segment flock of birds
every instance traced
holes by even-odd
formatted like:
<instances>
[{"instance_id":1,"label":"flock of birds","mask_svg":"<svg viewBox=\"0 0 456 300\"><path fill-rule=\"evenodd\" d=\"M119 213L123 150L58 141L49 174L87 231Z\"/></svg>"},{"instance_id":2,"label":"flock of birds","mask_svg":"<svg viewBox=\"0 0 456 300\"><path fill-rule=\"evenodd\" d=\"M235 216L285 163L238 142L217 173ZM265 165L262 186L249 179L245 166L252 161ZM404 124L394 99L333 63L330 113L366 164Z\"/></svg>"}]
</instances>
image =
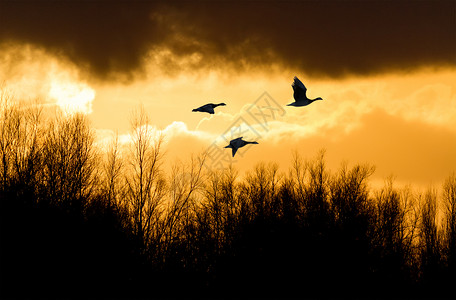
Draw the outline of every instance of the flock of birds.
<instances>
[{"instance_id":1,"label":"flock of birds","mask_svg":"<svg viewBox=\"0 0 456 300\"><path fill-rule=\"evenodd\" d=\"M296 101L286 105L291 106L299 107L306 106L312 103L317 100L324 100L320 97L313 99L309 99L306 94L307 89L301 81L295 76L294 81L291 85L294 91L293 96ZM249 144L259 144L255 141L251 142L242 140L243 137L238 137L240 138L232 139L230 142L225 148L232 148L232 156L234 157L238 149L245 146ZM210 103L197 108L192 110L192 112L206 112L204 113L214 114L214 108L221 106L226 106L225 102L216 104Z\"/></svg>"}]
</instances>

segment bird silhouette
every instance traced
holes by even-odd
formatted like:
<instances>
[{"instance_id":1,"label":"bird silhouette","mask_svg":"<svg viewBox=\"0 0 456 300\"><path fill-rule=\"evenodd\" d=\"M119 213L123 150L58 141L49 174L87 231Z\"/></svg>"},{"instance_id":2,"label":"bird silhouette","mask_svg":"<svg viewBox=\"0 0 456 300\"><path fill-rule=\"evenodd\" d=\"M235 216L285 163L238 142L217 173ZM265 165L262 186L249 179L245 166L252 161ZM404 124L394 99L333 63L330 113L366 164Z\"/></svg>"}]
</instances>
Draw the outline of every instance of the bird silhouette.
<instances>
[{"instance_id":1,"label":"bird silhouette","mask_svg":"<svg viewBox=\"0 0 456 300\"><path fill-rule=\"evenodd\" d=\"M224 148L231 148L232 150L232 157L234 157L236 153L239 148L243 147L248 144L258 144L258 142L254 141L255 142L250 142L242 140L243 137L241 137L231 140L229 145Z\"/></svg>"},{"instance_id":2,"label":"bird silhouette","mask_svg":"<svg viewBox=\"0 0 456 300\"><path fill-rule=\"evenodd\" d=\"M292 83L292 87L294 91L293 96L295 100L295 102L286 105L289 106L293 106L297 107L306 106L317 100L324 100L320 97L318 97L314 99L309 99L306 95L307 89L301 81L295 76L294 78L294 82Z\"/></svg>"},{"instance_id":3,"label":"bird silhouette","mask_svg":"<svg viewBox=\"0 0 456 300\"><path fill-rule=\"evenodd\" d=\"M205 112L210 114L214 114L214 108L218 106L223 106L227 105L224 103L212 104L214 103L209 103L197 108L192 110L192 112Z\"/></svg>"}]
</instances>

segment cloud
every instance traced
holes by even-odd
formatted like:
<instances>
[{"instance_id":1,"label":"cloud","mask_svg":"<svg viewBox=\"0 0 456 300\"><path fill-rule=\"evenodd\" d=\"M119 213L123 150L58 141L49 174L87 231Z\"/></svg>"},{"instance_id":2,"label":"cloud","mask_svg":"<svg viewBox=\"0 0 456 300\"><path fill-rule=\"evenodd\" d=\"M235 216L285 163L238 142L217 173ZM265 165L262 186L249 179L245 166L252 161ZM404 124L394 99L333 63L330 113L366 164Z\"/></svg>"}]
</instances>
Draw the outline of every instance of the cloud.
<instances>
[{"instance_id":1,"label":"cloud","mask_svg":"<svg viewBox=\"0 0 456 300\"><path fill-rule=\"evenodd\" d=\"M14 92L14 96L22 100L46 97L50 88L50 73L59 68L57 60L49 55L42 49L29 46L18 47L10 44L0 44L0 67L2 71L0 74L0 80L6 87Z\"/></svg>"},{"instance_id":2,"label":"cloud","mask_svg":"<svg viewBox=\"0 0 456 300\"><path fill-rule=\"evenodd\" d=\"M456 118L456 93L451 86L443 83L436 83L423 86L408 96L404 99L401 99L393 110L397 114L404 116L407 120L422 120L430 124L451 125Z\"/></svg>"},{"instance_id":3,"label":"cloud","mask_svg":"<svg viewBox=\"0 0 456 300\"><path fill-rule=\"evenodd\" d=\"M277 162L285 172L291 165L292 152L296 150L305 158L312 159L320 149L326 149L328 167L334 171L338 169L341 162L346 160L350 163L369 163L376 166L377 170L373 177L375 181L380 182L393 173L399 183L410 183L424 187L430 183L439 184L456 167L456 131L445 123L434 122L416 117L408 119L404 118L404 114L391 106L394 102L394 98L382 107L375 98L368 104L363 104L363 96L355 97L364 93L360 88L358 94L347 90L343 97L353 98L353 102L336 101L326 105L341 105L334 110L346 112L329 114L318 123L312 124L313 117L319 118L327 113L327 107L315 105L312 109L294 114L288 112L282 118L269 122L266 128L260 124L250 124L251 129L241 122L233 125L245 126L238 131L229 127L237 118L231 119L228 113L220 113L204 123L199 129L190 130L186 122L174 121L160 129L150 124L151 132L162 132L166 140L163 146L167 166L177 160L185 160L193 155L209 150L212 156L209 161L210 167L217 167L219 162L214 157L224 159L225 167L231 163L242 172L250 169L257 163L263 161ZM229 150L223 148L228 140L242 131L246 140L257 140L259 144L244 148L232 160ZM124 144L130 140L129 134L119 136L119 141ZM109 131L99 131L100 138L112 136ZM212 131L203 129L215 127L217 123L221 129ZM244 121L250 121L245 114L240 113L235 116L244 116ZM386 93L393 94L391 86ZM405 103L397 103L397 108ZM430 85L431 90L436 86Z\"/></svg>"},{"instance_id":4,"label":"cloud","mask_svg":"<svg viewBox=\"0 0 456 300\"><path fill-rule=\"evenodd\" d=\"M411 121L418 121L455 131L454 120L456 116L456 86L454 80L455 70L434 72L427 70L405 76L398 74L391 74L362 78L346 78L342 80L322 80L305 76L301 78L308 88L309 97L321 96L324 100L302 108L288 107L284 105L292 101L291 77L280 74L259 73L251 76L244 74L227 79L220 73L207 77L194 75L182 76L173 79L166 77L148 81L137 82L131 85L108 85L104 87L94 86L97 94L91 118L97 128L115 128L121 132L126 132L129 128L129 111L143 102L153 124L160 128L165 128L177 120L185 122L189 131L205 132L211 135L219 136L228 130L240 116L265 139L275 140L282 134L290 137L295 136L303 138L315 135L331 139L339 139L339 133L348 133L360 127L363 117L376 109L381 109L396 117ZM256 121L246 110L263 94L265 90L286 113L276 114L274 119L268 118L269 125L267 130L262 127L262 116L256 116ZM214 115L190 112L194 108L209 102L226 102L228 106L218 107Z\"/></svg>"},{"instance_id":5,"label":"cloud","mask_svg":"<svg viewBox=\"0 0 456 300\"><path fill-rule=\"evenodd\" d=\"M56 106L66 113L81 112L87 114L92 113L92 105L96 93L94 89L85 82L80 80L80 76L78 68L70 62L64 59L55 57L49 54L45 49L33 47L29 45L19 47L9 44L0 49L0 69L2 69L2 73L0 73L0 82L2 82L2 87L13 92L14 98L18 101L27 101L32 100L44 106Z\"/></svg>"},{"instance_id":6,"label":"cloud","mask_svg":"<svg viewBox=\"0 0 456 300\"><path fill-rule=\"evenodd\" d=\"M167 139L171 139L177 137L183 136L192 137L198 138L202 140L209 141L214 139L214 135L203 131L197 130L189 130L187 124L181 121L174 121L163 130L162 131L164 135Z\"/></svg>"},{"instance_id":7,"label":"cloud","mask_svg":"<svg viewBox=\"0 0 456 300\"><path fill-rule=\"evenodd\" d=\"M20 1L1 1L2 23L0 31L0 39L4 41L15 41L40 45L57 55L63 54L79 65L90 69L96 76L106 76L111 72L125 72L138 67L142 56L148 45L153 43L166 32L158 33L150 17L154 5L144 1L138 1L134 3L105 1L40 1L36 2Z\"/></svg>"},{"instance_id":8,"label":"cloud","mask_svg":"<svg viewBox=\"0 0 456 300\"><path fill-rule=\"evenodd\" d=\"M79 112L89 114L92 112L92 103L95 97L95 91L86 84L80 83L67 82L57 81L53 81L50 88L49 92L49 96L51 100L55 100L57 105L61 108L61 110L68 114Z\"/></svg>"},{"instance_id":9,"label":"cloud","mask_svg":"<svg viewBox=\"0 0 456 300\"><path fill-rule=\"evenodd\" d=\"M405 71L424 66L455 66L456 40L453 33L455 1L301 1L264 2L252 1L230 3L199 1L166 3L159 1L110 2L102 1L1 1L2 25L0 29L0 40L40 45L56 55L63 55L91 74L102 79L114 78L120 74L122 78L130 78L150 62L172 74L177 74L182 68L187 70L216 67L238 71L256 66L267 67L272 64L280 64L285 67L303 71L314 76L342 76L346 74L363 75L393 70Z\"/></svg>"},{"instance_id":10,"label":"cloud","mask_svg":"<svg viewBox=\"0 0 456 300\"><path fill-rule=\"evenodd\" d=\"M216 136L209 133L197 130L189 130L185 122L175 121L162 129L150 124L141 125L145 128L141 132L146 132L153 140L161 136L164 138L164 146L169 149L169 143L173 143L176 139L197 140L201 143L208 143L214 140ZM105 129L97 129L96 132L97 141L102 145L107 143L111 143L115 139L116 135L113 130ZM133 142L133 137L131 132L118 135L118 140L120 144L127 144ZM180 152L183 148L181 146L176 149ZM187 148L191 145L187 145L184 148Z\"/></svg>"},{"instance_id":11,"label":"cloud","mask_svg":"<svg viewBox=\"0 0 456 300\"><path fill-rule=\"evenodd\" d=\"M346 161L350 164L363 163L369 163L377 168L372 178L373 182L380 183L390 175L394 175L398 184L411 184L416 187L425 188L430 184L440 185L447 176L454 171L456 164L456 131L441 127L418 120L405 120L399 116L390 114L381 109L377 108L359 117L359 125L348 132L342 127L320 128L317 134L312 133L306 134L304 125L296 124L286 127L272 124L271 129L259 140L259 144L246 149L233 159L225 159L224 164L225 168L231 163L243 173L251 169L259 162L275 162L279 164L281 171L286 172L291 165L293 152L297 151L304 159L311 159L322 149L326 149L326 160L328 168L333 172L339 169L341 163ZM193 140L192 148L197 148L196 143L201 143L200 149L207 145L200 140ZM172 146L184 145L184 141L180 143L177 139ZM227 150L220 147L221 151Z\"/></svg>"},{"instance_id":12,"label":"cloud","mask_svg":"<svg viewBox=\"0 0 456 300\"><path fill-rule=\"evenodd\" d=\"M231 163L242 172L249 170L257 163L263 161L267 162L271 161L276 162L280 165L282 171L286 172L291 165L292 153L296 150L303 158L312 159L320 149L326 149L328 167L335 172L343 161L347 161L351 164L358 163L367 163L375 165L377 170L373 176L374 180L380 182L392 173L400 184L409 183L423 187L431 183L440 184L445 177L453 171L456 164L456 132L417 120L406 121L400 117L389 114L378 108L360 117L360 125L348 132L341 128L335 128L320 131L316 134L304 134L303 125L295 124L286 128L272 124L272 129L259 139L259 145L254 145L232 159L225 159L225 167ZM208 149L211 145L210 140L199 139L194 136L183 134L178 134L169 139L167 150L169 159L186 157L192 153L200 153ZM218 147L221 152L225 150L222 142ZM224 158L231 153L220 153ZM215 162L213 168L218 167ZM182 151L175 149L187 149Z\"/></svg>"}]
</instances>

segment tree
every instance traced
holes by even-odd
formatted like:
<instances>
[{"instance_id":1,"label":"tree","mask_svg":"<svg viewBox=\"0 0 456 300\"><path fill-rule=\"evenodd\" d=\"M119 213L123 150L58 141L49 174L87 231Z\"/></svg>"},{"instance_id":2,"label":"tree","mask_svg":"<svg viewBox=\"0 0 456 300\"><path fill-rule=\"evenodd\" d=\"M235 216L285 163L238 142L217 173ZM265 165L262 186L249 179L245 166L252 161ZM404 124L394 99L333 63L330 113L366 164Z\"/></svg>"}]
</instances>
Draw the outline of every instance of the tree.
<instances>
[{"instance_id":1,"label":"tree","mask_svg":"<svg viewBox=\"0 0 456 300\"><path fill-rule=\"evenodd\" d=\"M441 232L438 225L437 212L437 194L436 190L429 188L426 192L422 200L423 200L420 211L421 222L420 223L420 245L421 271L420 278L423 285L428 288L436 286L436 282L441 281L441 264L442 260L441 243Z\"/></svg>"},{"instance_id":2,"label":"tree","mask_svg":"<svg viewBox=\"0 0 456 300\"><path fill-rule=\"evenodd\" d=\"M347 164L343 164L340 170L336 174L332 176L329 185L329 199L331 214L334 224L329 228L330 238L330 245L338 250L331 253L332 264L328 267L332 272L334 284L338 285L342 288L346 288L347 284L352 281L357 283L356 289L358 293L362 294L370 288L369 284L372 284L372 279L370 271L371 265L369 254L370 247L369 238L369 232L371 227L372 215L371 205L369 197L369 189L367 183L368 178L374 171L374 167L366 164L362 165L356 165L349 170ZM350 270L350 272L342 273L339 270Z\"/></svg>"},{"instance_id":3,"label":"tree","mask_svg":"<svg viewBox=\"0 0 456 300\"><path fill-rule=\"evenodd\" d=\"M302 222L309 224L323 224L327 222L329 217L329 204L328 200L329 192L329 184L330 175L326 168L325 159L325 150L320 150L316 157L312 160L303 161L299 155L295 152L293 159L293 165L291 171L290 170L291 182L294 187L294 194L298 204L297 206Z\"/></svg>"},{"instance_id":4,"label":"tree","mask_svg":"<svg viewBox=\"0 0 456 300\"><path fill-rule=\"evenodd\" d=\"M46 131L45 139L43 149L43 166L42 191L42 199L57 204L83 209L86 201L92 196L97 184L97 156L93 145L94 139L94 135L89 126L87 118L85 115L78 113L68 117L59 116L54 120L50 121Z\"/></svg>"},{"instance_id":5,"label":"tree","mask_svg":"<svg viewBox=\"0 0 456 300\"><path fill-rule=\"evenodd\" d=\"M108 205L113 206L122 206L121 200L123 200L121 196L122 192L122 187L120 181L124 165L124 164L120 157L119 148L118 135L116 134L115 138L108 147L106 151L106 156L102 166L104 178L103 185L103 190L106 195L107 199Z\"/></svg>"},{"instance_id":6,"label":"tree","mask_svg":"<svg viewBox=\"0 0 456 300\"><path fill-rule=\"evenodd\" d=\"M375 280L396 289L406 286L412 282L411 275L416 268L417 262L417 253L416 248L417 242L417 230L419 213L413 195L408 187L401 190L394 187L393 178L389 177L386 181L385 186L375 193L373 212L372 224L369 231L371 254L372 268L377 277Z\"/></svg>"},{"instance_id":7,"label":"tree","mask_svg":"<svg viewBox=\"0 0 456 300\"><path fill-rule=\"evenodd\" d=\"M171 246L175 243L180 244L183 240L185 244L186 259L184 264L189 264L194 255L190 250L191 246L189 244L193 239L193 222L195 217L194 212L196 204L194 200L195 192L202 188L203 168L206 156L206 153L195 158L192 155L189 166L179 162L174 165L171 173L169 193L170 197L167 202L164 218L162 224L162 230L163 234L161 242L164 244L164 251L165 255L169 255Z\"/></svg>"},{"instance_id":8,"label":"tree","mask_svg":"<svg viewBox=\"0 0 456 300\"><path fill-rule=\"evenodd\" d=\"M449 272L448 276L453 279L453 283L456 278L456 175L454 172L446 179L443 188L444 216L444 224L445 228L444 233L445 251Z\"/></svg>"},{"instance_id":9,"label":"tree","mask_svg":"<svg viewBox=\"0 0 456 300\"><path fill-rule=\"evenodd\" d=\"M248 184L244 186L247 198L251 206L251 209L254 217L263 218L270 216L276 213L278 209L278 201L277 197L279 190L279 185L282 177L278 172L278 165L274 163L267 164L263 163L259 163L254 167L254 171L247 174L245 181Z\"/></svg>"},{"instance_id":10,"label":"tree","mask_svg":"<svg viewBox=\"0 0 456 300\"><path fill-rule=\"evenodd\" d=\"M338 173L331 179L330 188L330 196L332 208L337 222L341 224L353 226L353 230L362 229L358 227L360 221L364 223L367 220L361 221L361 219L364 218L369 214L370 206L368 199L369 197L367 182L368 178L372 175L375 170L375 167L368 165L355 165L350 171L345 163L344 163Z\"/></svg>"},{"instance_id":11,"label":"tree","mask_svg":"<svg viewBox=\"0 0 456 300\"><path fill-rule=\"evenodd\" d=\"M149 120L145 112L143 106L139 111L134 113L131 123L132 131L132 141L128 161L129 162L125 177L126 185L126 202L136 236L141 239L144 249L159 242L158 231L163 210L163 201L166 194L166 182L161 169L162 158L161 149L163 137L149 125Z\"/></svg>"},{"instance_id":12,"label":"tree","mask_svg":"<svg viewBox=\"0 0 456 300\"><path fill-rule=\"evenodd\" d=\"M23 188L35 186L36 181L39 177L39 166L41 162L40 150L41 146L40 136L41 130L41 108L35 103L28 104L21 102L17 103L13 103L14 99L6 90L0 89L0 181L4 190L10 185L14 185L23 192Z\"/></svg>"}]
</instances>

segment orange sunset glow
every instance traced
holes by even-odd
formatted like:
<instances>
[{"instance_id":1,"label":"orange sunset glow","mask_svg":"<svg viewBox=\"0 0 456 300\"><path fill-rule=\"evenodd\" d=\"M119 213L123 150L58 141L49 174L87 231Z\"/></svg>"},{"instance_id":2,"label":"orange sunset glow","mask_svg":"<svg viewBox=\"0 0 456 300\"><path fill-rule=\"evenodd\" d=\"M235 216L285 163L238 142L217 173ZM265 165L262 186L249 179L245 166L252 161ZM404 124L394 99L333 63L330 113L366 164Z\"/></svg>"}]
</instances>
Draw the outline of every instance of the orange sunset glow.
<instances>
[{"instance_id":1,"label":"orange sunset glow","mask_svg":"<svg viewBox=\"0 0 456 300\"><path fill-rule=\"evenodd\" d=\"M160 296L193 296L204 290L203 296L238 297L237 291L260 289L260 297L268 294L268 285L275 296L295 296L303 280L337 282L340 294L325 293L315 289L297 297L390 297L386 294L363 294L377 284L414 290L410 297L434 295L432 276L444 283L454 280L454 255L440 254L439 273L428 273L420 247L425 235L425 204L416 209L416 223L411 224L412 210L404 210L403 220L409 224L401 242L410 237L405 267L410 273L386 280L388 269L354 262L352 281L361 281L366 288L350 288L347 282L318 273L298 279L288 275L278 282L267 274L248 286L246 279L251 275L298 271L280 264L295 264L285 256L303 254L303 245L287 241L295 223L313 227L309 216L310 206L305 206L293 221L268 221L268 217L240 219L237 229L204 232L200 222L207 221L207 228L215 228L206 211L215 192L216 174L220 174L220 185L235 171L239 193L258 176L272 176L271 169L277 168L277 185L282 190L295 185L289 195L299 195L300 177L298 170L302 165L308 191L315 187L312 172L323 160L328 193L324 201L337 224L341 214L334 199L336 185L351 179L343 177L345 168L360 171L360 194L373 203L393 187L402 203L432 203L425 199L436 199L436 222L444 254L455 249L450 229L449 196L456 166L456 2L451 0L425 1L141 1L2 1L0 5L0 81L2 113L2 154L5 158L20 141L6 133L16 107L18 115L29 108L40 110L40 126L24 127L24 147L16 151L25 157L35 150L35 146L26 149L36 135L38 171L37 182L65 167L52 169L46 163L63 143L70 149L80 137L59 135L64 128L81 128L81 136L87 135L90 147L81 149L94 164L83 168L89 188L80 188L78 198L88 202L80 207L82 218L88 220L99 213L94 203L115 203L112 214L122 221L96 229L112 228L107 242L99 248L119 247L111 257L120 256L121 270L140 270L148 276L126 275L104 282L108 290L125 283L120 298L151 297L146 286L154 280L165 288L172 287L171 282L185 283L176 294L160 291ZM51 183L22 192L16 192L17 180L7 180L16 171L6 171L2 175L2 200L36 193L37 213L27 212L33 222L45 218L56 221L26 235L39 244L42 232L57 225L61 217L38 203L65 203L56 193L73 183L64 183L52 194L40 195ZM345 258L364 259L357 245L328 259L332 238L351 238L353 227L333 226L324 244L309 239L322 247L305 253L320 256L323 266L309 265L317 270L347 269ZM2 274L2 286L18 287L20 281L33 282L47 263L36 263L40 254L31 254L34 270L23 276L5 256L18 253L12 245L1 256L8 274ZM85 297L84 292L72 294L74 286L57 277L58 267L52 277L61 285L54 294L41 283L32 283L38 293L18 293L11 288L4 294L9 297ZM143 182L133 176L143 162L150 163L150 198L137 208L134 185ZM286 106L295 101L292 85L295 75L306 86L308 98L323 98L303 107ZM259 143L240 148L235 155L225 146L238 137ZM214 246L212 254L196 254L192 261L176 257L189 249L190 243L201 253ZM185 193L188 184L188 198L198 204L177 208L176 189ZM2 246L14 244L16 233L8 234L9 222L2 222ZM263 229L269 232L260 252L242 252L262 237ZM215 108L215 114L191 111L208 103L226 103ZM180 219L184 211L195 217L194 228ZM185 246L188 237L173 234L192 231L197 238ZM97 259L88 254L81 259L90 267ZM368 229L369 241L377 242L377 231ZM106 173L112 175L109 193L105 192ZM370 216L380 216L373 204L367 211ZM73 215L65 220L62 228L71 227ZM269 270L258 258L274 262ZM5 204L3 210L17 208L18 214L23 208ZM74 246L65 237L66 244L58 252ZM186 283L186 273L198 275ZM238 281L228 277L244 272ZM74 157L70 157L62 166L70 166ZM80 269L76 263L68 263L68 268ZM7 170L9 161L5 159L0 165ZM341 228L352 228L347 237ZM285 217L285 210L271 215ZM43 243L55 239L49 233ZM220 292L233 285L233 292ZM273 234L285 231L283 239ZM111 262L105 262L101 268L110 268ZM444 297L452 293L442 288ZM376 271L366 277L367 269ZM86 281L97 280L91 274ZM306 262L296 265L306 269ZM202 174L195 171L198 163ZM77 251L90 251L83 246Z\"/></svg>"}]
</instances>

